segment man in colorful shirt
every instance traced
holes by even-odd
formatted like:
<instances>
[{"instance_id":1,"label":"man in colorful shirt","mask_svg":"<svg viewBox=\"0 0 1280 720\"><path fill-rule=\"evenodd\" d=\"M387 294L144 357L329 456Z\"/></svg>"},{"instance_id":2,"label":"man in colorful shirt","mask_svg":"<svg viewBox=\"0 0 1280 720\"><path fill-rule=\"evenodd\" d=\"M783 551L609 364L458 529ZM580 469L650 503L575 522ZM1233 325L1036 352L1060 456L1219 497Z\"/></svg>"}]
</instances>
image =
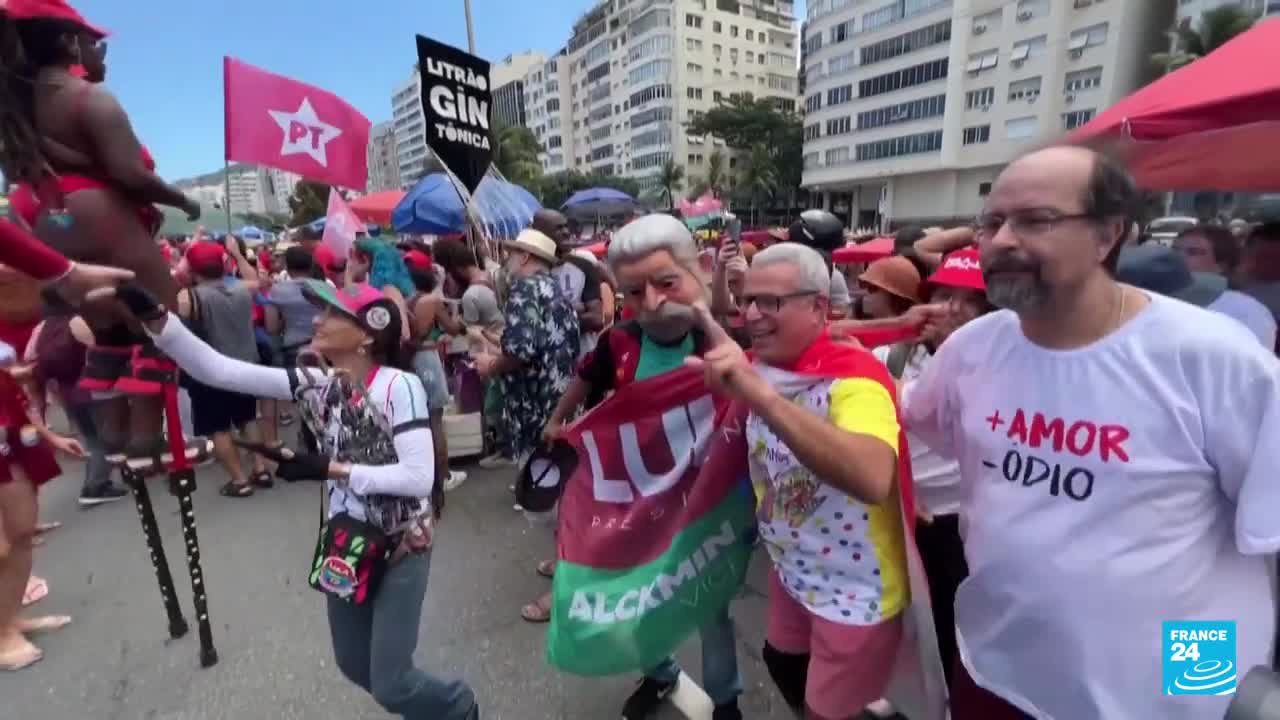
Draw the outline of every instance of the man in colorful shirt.
<instances>
[{"instance_id":1,"label":"man in colorful shirt","mask_svg":"<svg viewBox=\"0 0 1280 720\"><path fill-rule=\"evenodd\" d=\"M911 600L907 569L903 504L898 483L909 487L909 470L898 460L903 444L890 375L869 352L832 342L825 332L831 282L823 257L812 249L789 241L758 252L744 282L743 306L756 364L699 308L713 348L685 363L705 368L708 386L746 402L751 410L746 431L761 534L772 559L764 661L786 702L806 717L827 720L853 717L869 704L885 695L903 634L903 615Z\"/></svg>"},{"instance_id":2,"label":"man in colorful shirt","mask_svg":"<svg viewBox=\"0 0 1280 720\"><path fill-rule=\"evenodd\" d=\"M576 313L551 276L550 271L556 262L555 242L537 230L527 230L506 244L509 253L504 267L512 280L505 308L505 325L501 340L501 355L485 354L477 358L477 369L483 378L500 378L503 403L500 410L499 454L519 461L538 444L546 421L572 379L579 348L579 327Z\"/></svg>"},{"instance_id":3,"label":"man in colorful shirt","mask_svg":"<svg viewBox=\"0 0 1280 720\"><path fill-rule=\"evenodd\" d=\"M636 311L635 317L603 332L595 349L586 355L575 378L549 420L545 435L548 440L558 437L564 424L584 402L590 406L621 386L681 368L687 357L699 355L707 348L707 336L697 327L691 308L695 303L706 302L706 285L698 265L698 248L688 229L678 220L666 214L651 214L628 224L616 234L609 248L608 261L628 305ZM742 720L737 700L743 689L736 659L734 628L727 609L701 630L704 689L715 705L713 720ZM667 658L643 678L622 709L623 720L639 720L651 716L675 689L682 670L674 658ZM537 601L549 612L549 595Z\"/></svg>"}]
</instances>

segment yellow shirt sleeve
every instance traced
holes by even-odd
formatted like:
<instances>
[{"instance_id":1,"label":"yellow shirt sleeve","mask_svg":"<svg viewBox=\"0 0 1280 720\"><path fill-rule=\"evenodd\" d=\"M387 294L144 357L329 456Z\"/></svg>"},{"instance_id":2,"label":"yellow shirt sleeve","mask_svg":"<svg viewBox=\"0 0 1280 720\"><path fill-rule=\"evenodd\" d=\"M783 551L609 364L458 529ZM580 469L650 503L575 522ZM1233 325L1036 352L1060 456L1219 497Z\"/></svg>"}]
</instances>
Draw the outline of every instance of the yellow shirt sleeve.
<instances>
[{"instance_id":1,"label":"yellow shirt sleeve","mask_svg":"<svg viewBox=\"0 0 1280 720\"><path fill-rule=\"evenodd\" d=\"M894 400L884 386L874 380L863 378L849 378L834 381L830 389L830 418L835 425L844 431L872 436L888 444L897 455L899 448L900 427Z\"/></svg>"}]
</instances>

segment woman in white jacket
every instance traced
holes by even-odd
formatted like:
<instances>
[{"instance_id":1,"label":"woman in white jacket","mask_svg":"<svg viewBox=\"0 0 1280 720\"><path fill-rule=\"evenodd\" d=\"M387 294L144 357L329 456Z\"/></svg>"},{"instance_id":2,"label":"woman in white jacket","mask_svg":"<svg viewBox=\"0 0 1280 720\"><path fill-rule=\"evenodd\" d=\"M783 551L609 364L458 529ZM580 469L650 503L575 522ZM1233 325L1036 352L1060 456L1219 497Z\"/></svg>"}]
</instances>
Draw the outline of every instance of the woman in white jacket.
<instances>
[{"instance_id":1,"label":"woman in white jacket","mask_svg":"<svg viewBox=\"0 0 1280 720\"><path fill-rule=\"evenodd\" d=\"M307 281L303 293L322 309L310 349L325 359L332 369L273 368L238 361L222 355L200 340L145 292L131 285L116 290L117 297L145 324L156 345L194 378L211 386L265 398L296 401L320 448L314 455L255 448L278 459L277 475L286 481L323 480L328 498L328 526L336 520L371 525L385 535L385 575L365 587L366 596L355 602L363 579L359 573L321 573L323 553L313 568L312 584L328 593L328 616L337 666L346 677L371 694L388 712L408 719L471 720L479 716L473 691L462 681L435 676L414 668L413 659L429 572L432 527L441 494L436 482L428 403L422 382L412 373L394 368L401 333L399 312L392 301L372 287L359 284L340 290L319 281Z\"/></svg>"}]
</instances>

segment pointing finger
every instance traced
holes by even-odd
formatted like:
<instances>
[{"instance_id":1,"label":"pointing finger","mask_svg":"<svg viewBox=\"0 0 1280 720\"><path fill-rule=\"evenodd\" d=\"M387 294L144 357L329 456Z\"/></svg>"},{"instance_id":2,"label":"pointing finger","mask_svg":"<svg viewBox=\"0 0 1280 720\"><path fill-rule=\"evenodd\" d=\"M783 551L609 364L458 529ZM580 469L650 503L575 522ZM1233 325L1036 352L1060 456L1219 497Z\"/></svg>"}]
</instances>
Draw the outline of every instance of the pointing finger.
<instances>
[{"instance_id":1,"label":"pointing finger","mask_svg":"<svg viewBox=\"0 0 1280 720\"><path fill-rule=\"evenodd\" d=\"M699 301L692 305L696 317L703 331L706 335L712 347L734 342L730 336L712 315L708 306L705 302Z\"/></svg>"}]
</instances>

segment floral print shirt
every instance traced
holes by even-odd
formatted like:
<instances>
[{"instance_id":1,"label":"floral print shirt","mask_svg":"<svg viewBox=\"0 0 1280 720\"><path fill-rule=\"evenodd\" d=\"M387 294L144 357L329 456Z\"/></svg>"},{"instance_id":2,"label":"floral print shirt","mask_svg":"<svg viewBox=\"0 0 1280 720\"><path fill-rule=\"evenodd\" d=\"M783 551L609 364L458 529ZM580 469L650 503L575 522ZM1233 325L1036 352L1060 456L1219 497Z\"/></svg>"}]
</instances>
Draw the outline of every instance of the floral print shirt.
<instances>
[{"instance_id":1,"label":"floral print shirt","mask_svg":"<svg viewBox=\"0 0 1280 720\"><path fill-rule=\"evenodd\" d=\"M510 285L504 310L505 326L501 342L503 354L522 361L522 367L499 378L503 400L500 410L499 452L509 457L517 458L537 447L546 422L574 376L580 344L579 324L575 309L565 297L549 272L540 272L531 276L516 280Z\"/></svg>"}]
</instances>

